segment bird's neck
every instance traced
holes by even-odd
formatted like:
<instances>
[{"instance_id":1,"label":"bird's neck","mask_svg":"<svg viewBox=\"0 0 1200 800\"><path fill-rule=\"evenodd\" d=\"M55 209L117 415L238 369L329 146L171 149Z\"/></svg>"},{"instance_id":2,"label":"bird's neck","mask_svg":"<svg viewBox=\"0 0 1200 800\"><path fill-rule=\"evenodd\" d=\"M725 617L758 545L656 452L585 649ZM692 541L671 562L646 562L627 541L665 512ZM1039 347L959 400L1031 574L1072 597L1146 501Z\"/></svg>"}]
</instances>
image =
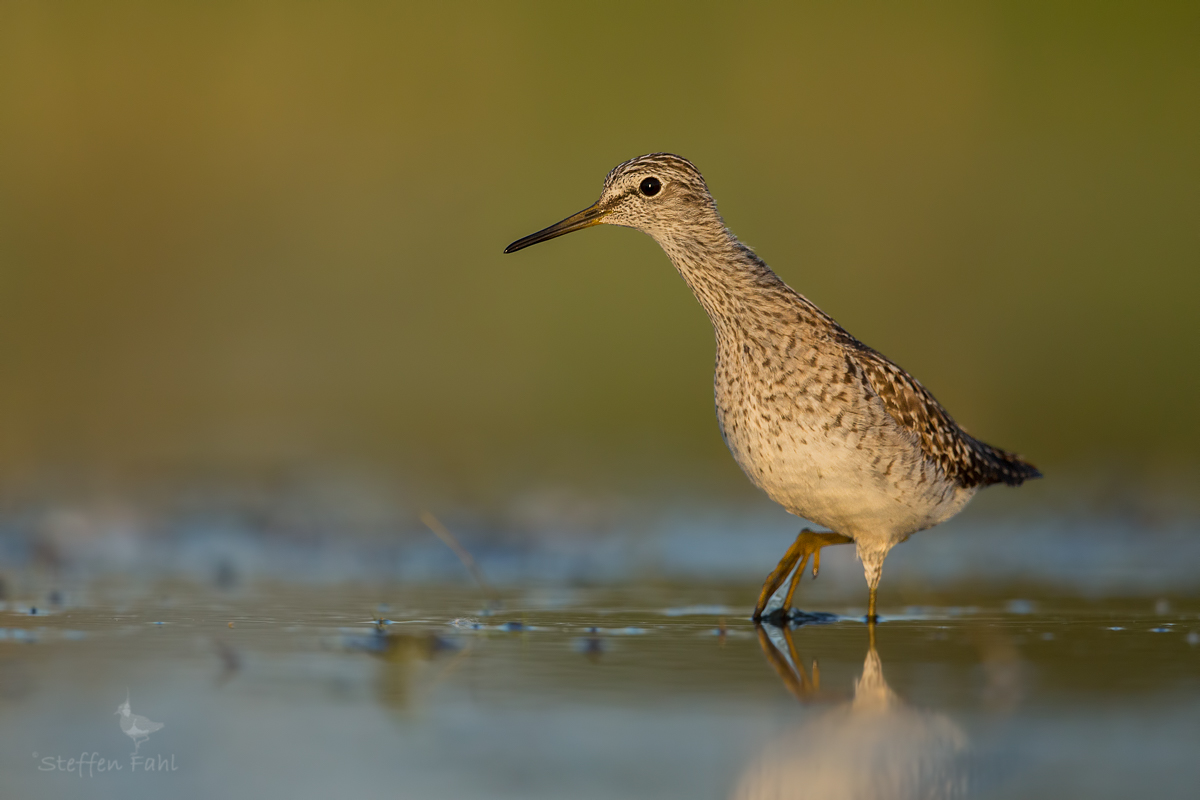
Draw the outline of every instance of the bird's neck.
<instances>
[{"instance_id":1,"label":"bird's neck","mask_svg":"<svg viewBox=\"0 0 1200 800\"><path fill-rule=\"evenodd\" d=\"M798 296L760 259L725 227L718 217L714 222L652 234L668 256L708 315L719 340L731 336L736 337L764 315L775 315L792 305Z\"/></svg>"}]
</instances>

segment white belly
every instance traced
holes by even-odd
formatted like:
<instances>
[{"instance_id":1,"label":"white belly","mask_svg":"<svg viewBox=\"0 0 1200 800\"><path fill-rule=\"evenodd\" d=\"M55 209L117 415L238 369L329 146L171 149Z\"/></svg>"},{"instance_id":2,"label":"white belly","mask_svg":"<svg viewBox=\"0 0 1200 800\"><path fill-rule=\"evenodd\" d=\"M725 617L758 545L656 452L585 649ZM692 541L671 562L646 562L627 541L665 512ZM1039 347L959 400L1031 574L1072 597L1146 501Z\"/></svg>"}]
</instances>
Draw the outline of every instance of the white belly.
<instances>
[{"instance_id":1,"label":"white belly","mask_svg":"<svg viewBox=\"0 0 1200 800\"><path fill-rule=\"evenodd\" d=\"M921 456L912 436L879 420L859 418L846 421L831 431L823 430L825 418L781 420L752 406L736 420L725 420L718 407L722 430L732 454L751 480L787 511L860 541L867 538L888 547L959 512L975 492L947 481L936 466Z\"/></svg>"}]
</instances>

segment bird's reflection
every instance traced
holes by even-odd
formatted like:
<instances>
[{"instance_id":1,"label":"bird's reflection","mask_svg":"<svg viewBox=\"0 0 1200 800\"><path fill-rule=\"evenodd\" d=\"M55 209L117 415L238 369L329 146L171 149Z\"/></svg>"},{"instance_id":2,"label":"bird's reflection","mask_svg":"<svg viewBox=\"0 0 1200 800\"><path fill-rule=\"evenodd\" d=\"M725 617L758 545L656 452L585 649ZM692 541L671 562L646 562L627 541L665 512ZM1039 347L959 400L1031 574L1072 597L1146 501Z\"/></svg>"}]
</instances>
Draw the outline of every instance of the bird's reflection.
<instances>
[{"instance_id":1,"label":"bird's reflection","mask_svg":"<svg viewBox=\"0 0 1200 800\"><path fill-rule=\"evenodd\" d=\"M377 686L378 697L384 706L397 711L406 712L411 709L417 697L427 692L442 681L468 650L432 631L395 632L380 620L367 636L344 636L339 645L346 650L369 653L380 661ZM433 669L428 668L445 655L451 655L449 659Z\"/></svg>"},{"instance_id":2,"label":"bird's reflection","mask_svg":"<svg viewBox=\"0 0 1200 800\"><path fill-rule=\"evenodd\" d=\"M963 731L944 715L913 708L896 695L887 684L871 628L869 648L851 699L838 700L821 691L819 669L814 661L811 674L804 668L790 629L761 625L757 630L764 653L791 692L800 702L827 701L836 704L800 726L777 735L741 776L732 797L742 800L753 798L957 798L966 794L966 759L968 743Z\"/></svg>"},{"instance_id":3,"label":"bird's reflection","mask_svg":"<svg viewBox=\"0 0 1200 800\"><path fill-rule=\"evenodd\" d=\"M431 672L427 669L438 656L455 651L454 647L441 638L431 633L419 634L391 633L383 637L381 646L373 652L382 662L377 688L379 699L386 706L394 710L403 711L409 710L418 696L429 691L433 686L440 682L448 665L444 664ZM447 663L454 665L456 658Z\"/></svg>"}]
</instances>

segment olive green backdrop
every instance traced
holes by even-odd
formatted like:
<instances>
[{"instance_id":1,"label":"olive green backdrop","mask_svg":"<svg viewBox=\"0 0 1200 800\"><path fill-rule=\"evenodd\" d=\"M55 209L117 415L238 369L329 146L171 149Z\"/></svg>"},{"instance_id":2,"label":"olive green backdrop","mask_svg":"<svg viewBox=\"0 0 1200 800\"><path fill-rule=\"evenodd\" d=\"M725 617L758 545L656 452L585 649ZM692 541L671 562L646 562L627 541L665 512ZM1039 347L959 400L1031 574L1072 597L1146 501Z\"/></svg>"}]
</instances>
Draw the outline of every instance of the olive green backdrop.
<instances>
[{"instance_id":1,"label":"olive green backdrop","mask_svg":"<svg viewBox=\"0 0 1200 800\"><path fill-rule=\"evenodd\" d=\"M169 474L239 475L293 469L335 469L396 476L476 502L528 485L627 488L648 484L748 492L720 442L711 408L712 333L703 314L654 242L630 230L599 228L505 257L505 244L591 203L610 167L644 151L669 150L692 158L705 173L729 225L785 278L861 338L918 376L974 434L1022 453L1057 475L1115 466L1138 474L1196 464L1200 293L1200 15L1195 4L920 3L716 4L113 3L0 5L0 473L9 492L61 474L134 482Z\"/></svg>"}]
</instances>

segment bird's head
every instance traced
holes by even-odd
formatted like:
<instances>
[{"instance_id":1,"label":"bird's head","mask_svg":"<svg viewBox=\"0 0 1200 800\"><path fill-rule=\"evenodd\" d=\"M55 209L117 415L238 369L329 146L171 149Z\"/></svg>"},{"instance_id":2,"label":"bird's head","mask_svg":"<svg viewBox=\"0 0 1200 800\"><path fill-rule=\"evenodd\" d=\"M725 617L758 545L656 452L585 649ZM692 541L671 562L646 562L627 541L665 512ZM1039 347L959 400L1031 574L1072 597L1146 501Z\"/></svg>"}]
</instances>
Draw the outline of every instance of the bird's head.
<instances>
[{"instance_id":1,"label":"bird's head","mask_svg":"<svg viewBox=\"0 0 1200 800\"><path fill-rule=\"evenodd\" d=\"M715 204L699 171L689 160L667 153L656 153L637 157L619 165L608 174L599 200L588 208L540 231L513 242L503 252L510 253L559 236L599 224L612 224L638 229L661 241L671 231L679 231L702 219L720 219L716 215Z\"/></svg>"}]
</instances>

